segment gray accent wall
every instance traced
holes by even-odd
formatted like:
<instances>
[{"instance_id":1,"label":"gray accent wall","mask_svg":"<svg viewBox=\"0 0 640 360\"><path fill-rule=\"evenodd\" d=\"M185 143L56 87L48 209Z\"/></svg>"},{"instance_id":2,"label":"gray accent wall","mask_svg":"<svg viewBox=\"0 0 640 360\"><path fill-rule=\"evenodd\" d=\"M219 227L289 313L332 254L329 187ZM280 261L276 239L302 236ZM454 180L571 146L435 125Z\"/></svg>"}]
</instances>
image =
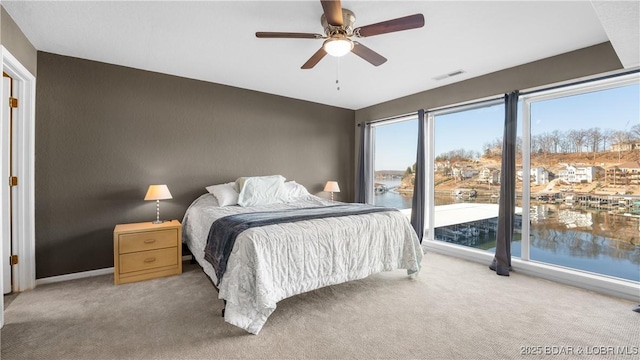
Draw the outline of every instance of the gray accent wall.
<instances>
[{"instance_id":1,"label":"gray accent wall","mask_svg":"<svg viewBox=\"0 0 640 360\"><path fill-rule=\"evenodd\" d=\"M326 180L338 180L342 191L335 198L350 201L353 197L354 142L353 131L354 111L211 83L42 52L38 52L38 69L36 117L35 182L36 278L40 278L113 266L113 229L116 224L155 220L155 203L142 201L149 184L167 184L173 196L172 200L160 201L161 218L182 220L188 205L205 191L205 186L234 180L240 176L281 174L306 186L312 193L328 197L322 190Z\"/></svg>"}]
</instances>

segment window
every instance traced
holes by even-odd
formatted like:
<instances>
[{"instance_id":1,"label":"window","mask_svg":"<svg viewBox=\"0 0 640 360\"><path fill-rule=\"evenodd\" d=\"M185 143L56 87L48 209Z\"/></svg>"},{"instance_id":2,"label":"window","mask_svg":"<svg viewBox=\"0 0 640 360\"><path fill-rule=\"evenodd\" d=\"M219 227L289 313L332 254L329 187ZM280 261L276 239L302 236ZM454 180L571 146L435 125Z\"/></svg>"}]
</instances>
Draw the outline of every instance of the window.
<instances>
[{"instance_id":1,"label":"window","mask_svg":"<svg viewBox=\"0 0 640 360\"><path fill-rule=\"evenodd\" d=\"M502 99L473 106L439 112L435 112L430 120L434 122L434 226L433 239L459 245L491 251L495 251L500 191L500 182L503 128L504 124L504 102ZM520 241L521 218L521 208L517 208L514 241ZM513 252L513 256L520 256L519 252Z\"/></svg>"},{"instance_id":2,"label":"window","mask_svg":"<svg viewBox=\"0 0 640 360\"><path fill-rule=\"evenodd\" d=\"M567 283L574 283L620 296L637 296L637 285L640 281L640 73L634 72L524 94L520 96L516 150L516 213L511 251L515 265L525 272ZM427 158L426 233L422 244L428 249L470 259L489 262L495 251L504 121L504 100L500 98L427 111ZM379 123L374 130L376 186L383 185L375 199L376 204L407 209L411 207L411 192L407 191L403 199L399 187L408 190L415 160L417 137L417 118L394 123Z\"/></svg>"},{"instance_id":3,"label":"window","mask_svg":"<svg viewBox=\"0 0 640 360\"><path fill-rule=\"evenodd\" d=\"M373 158L374 166L374 204L378 206L392 207L400 209L410 209L412 204L414 173L416 160L417 142L417 131L418 127L417 118L410 118L376 124L372 129L372 133L374 152Z\"/></svg>"},{"instance_id":4,"label":"window","mask_svg":"<svg viewBox=\"0 0 640 360\"><path fill-rule=\"evenodd\" d=\"M640 282L640 176L640 86L635 77L603 81L527 96L524 105L525 131L529 131L530 205L529 260Z\"/></svg>"}]
</instances>

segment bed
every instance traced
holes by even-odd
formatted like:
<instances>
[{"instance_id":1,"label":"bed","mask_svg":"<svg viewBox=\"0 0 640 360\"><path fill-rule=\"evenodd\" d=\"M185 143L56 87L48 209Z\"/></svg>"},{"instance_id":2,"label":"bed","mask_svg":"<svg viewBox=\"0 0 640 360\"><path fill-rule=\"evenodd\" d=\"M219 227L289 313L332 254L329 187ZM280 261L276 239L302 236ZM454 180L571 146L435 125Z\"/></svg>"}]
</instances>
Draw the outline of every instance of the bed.
<instances>
[{"instance_id":1,"label":"bed","mask_svg":"<svg viewBox=\"0 0 640 360\"><path fill-rule=\"evenodd\" d=\"M406 268L408 275L415 276L419 273L423 253L416 235L405 215L392 209L386 209L364 214L332 216L252 227L238 233L226 261L226 269L221 276L206 258L211 246L207 247L209 235L214 232L212 226L229 218L273 213L298 213L323 208L341 208L340 203L329 201L310 194L300 185L292 181L285 184L282 177L278 185L278 190L283 190L279 201L275 202L271 199L246 202L240 206L207 188L209 192L198 197L189 207L183 220L183 239L195 259L218 289L220 299L225 300L224 321L257 335L280 300L289 297L326 286L363 278L379 272ZM243 193L235 182L219 185L238 189L241 204Z\"/></svg>"}]
</instances>

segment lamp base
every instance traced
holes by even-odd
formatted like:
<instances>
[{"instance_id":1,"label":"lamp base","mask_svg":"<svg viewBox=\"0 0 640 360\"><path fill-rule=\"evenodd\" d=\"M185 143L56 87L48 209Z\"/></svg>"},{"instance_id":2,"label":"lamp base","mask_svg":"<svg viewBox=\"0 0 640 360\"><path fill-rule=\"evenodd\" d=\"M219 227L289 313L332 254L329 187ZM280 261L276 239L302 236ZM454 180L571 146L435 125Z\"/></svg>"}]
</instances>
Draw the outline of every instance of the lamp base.
<instances>
[{"instance_id":1,"label":"lamp base","mask_svg":"<svg viewBox=\"0 0 640 360\"><path fill-rule=\"evenodd\" d=\"M165 220L156 220L151 223L153 224L161 224L165 222Z\"/></svg>"}]
</instances>

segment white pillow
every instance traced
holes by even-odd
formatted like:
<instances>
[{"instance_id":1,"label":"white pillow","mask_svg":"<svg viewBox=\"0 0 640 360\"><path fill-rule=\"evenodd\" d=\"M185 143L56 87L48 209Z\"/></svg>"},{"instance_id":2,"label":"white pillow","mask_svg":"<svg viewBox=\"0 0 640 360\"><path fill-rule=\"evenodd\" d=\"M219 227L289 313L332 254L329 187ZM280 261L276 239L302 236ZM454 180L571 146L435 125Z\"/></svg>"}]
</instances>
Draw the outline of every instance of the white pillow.
<instances>
[{"instance_id":1,"label":"white pillow","mask_svg":"<svg viewBox=\"0 0 640 360\"><path fill-rule=\"evenodd\" d=\"M265 205L277 203L283 203L289 201L289 195L284 185L285 178L280 175L276 175L272 176L267 176L249 177L244 180L244 184L238 197L238 205L245 207Z\"/></svg>"},{"instance_id":2,"label":"white pillow","mask_svg":"<svg viewBox=\"0 0 640 360\"><path fill-rule=\"evenodd\" d=\"M235 189L235 182L231 182L223 184L215 185L206 187L207 191L215 196L220 206L238 205L238 193Z\"/></svg>"},{"instance_id":3,"label":"white pillow","mask_svg":"<svg viewBox=\"0 0 640 360\"><path fill-rule=\"evenodd\" d=\"M311 194L308 191L303 185L299 184L294 181L287 181L289 182L285 182L285 187L288 193L290 198L303 197Z\"/></svg>"},{"instance_id":4,"label":"white pillow","mask_svg":"<svg viewBox=\"0 0 640 360\"><path fill-rule=\"evenodd\" d=\"M236 191L241 192L244 186L244 184L245 180L249 177L239 177L235 182L235 187Z\"/></svg>"}]
</instances>

